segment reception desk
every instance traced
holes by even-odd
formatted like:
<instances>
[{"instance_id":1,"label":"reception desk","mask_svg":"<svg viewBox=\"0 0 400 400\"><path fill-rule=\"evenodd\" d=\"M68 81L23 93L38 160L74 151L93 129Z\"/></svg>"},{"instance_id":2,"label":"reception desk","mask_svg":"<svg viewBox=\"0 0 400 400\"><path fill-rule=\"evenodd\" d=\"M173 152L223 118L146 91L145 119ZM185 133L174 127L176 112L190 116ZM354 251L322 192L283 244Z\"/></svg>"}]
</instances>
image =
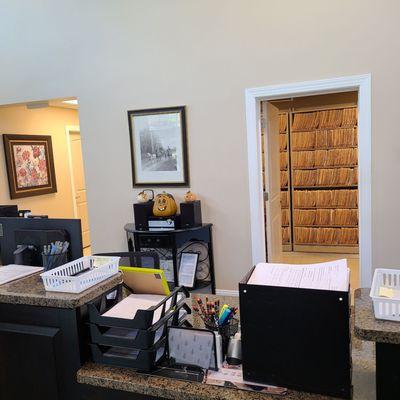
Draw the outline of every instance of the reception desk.
<instances>
[{"instance_id":1,"label":"reception desk","mask_svg":"<svg viewBox=\"0 0 400 400\"><path fill-rule=\"evenodd\" d=\"M19 400L23 399L36 400L71 400L80 398L80 388L76 380L76 373L83 363L88 357L85 321L86 304L101 294L109 290L122 281L121 275L119 274L79 294L46 292L39 274L28 277L0 286L0 398L6 400Z\"/></svg>"}]
</instances>

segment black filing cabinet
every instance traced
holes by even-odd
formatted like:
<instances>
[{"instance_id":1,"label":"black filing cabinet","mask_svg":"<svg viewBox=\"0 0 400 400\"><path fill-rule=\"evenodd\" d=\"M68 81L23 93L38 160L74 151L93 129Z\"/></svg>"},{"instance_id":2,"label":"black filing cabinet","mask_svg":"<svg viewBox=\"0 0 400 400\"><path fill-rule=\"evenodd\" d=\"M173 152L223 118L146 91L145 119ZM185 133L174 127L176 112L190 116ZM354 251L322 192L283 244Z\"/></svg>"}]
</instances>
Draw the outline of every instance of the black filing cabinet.
<instances>
[{"instance_id":1,"label":"black filing cabinet","mask_svg":"<svg viewBox=\"0 0 400 400\"><path fill-rule=\"evenodd\" d=\"M346 399L350 399L352 394L351 375L351 354L349 292L343 292L267 286L247 284L253 270L239 283L242 338L243 374L245 380L285 387L301 391L318 393Z\"/></svg>"}]
</instances>

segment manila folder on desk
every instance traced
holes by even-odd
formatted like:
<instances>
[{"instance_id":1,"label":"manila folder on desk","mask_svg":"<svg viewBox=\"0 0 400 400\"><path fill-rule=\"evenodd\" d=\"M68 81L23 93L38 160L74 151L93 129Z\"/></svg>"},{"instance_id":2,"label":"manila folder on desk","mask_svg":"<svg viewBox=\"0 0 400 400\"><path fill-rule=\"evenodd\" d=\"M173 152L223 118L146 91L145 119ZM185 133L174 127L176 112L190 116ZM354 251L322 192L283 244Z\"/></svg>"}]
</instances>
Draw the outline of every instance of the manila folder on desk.
<instances>
[{"instance_id":1,"label":"manila folder on desk","mask_svg":"<svg viewBox=\"0 0 400 400\"><path fill-rule=\"evenodd\" d=\"M300 265L296 264L284 264L262 263L258 263L247 283L257 285L300 288L307 289L313 289L348 292L350 276L346 258L339 260L321 263Z\"/></svg>"}]
</instances>

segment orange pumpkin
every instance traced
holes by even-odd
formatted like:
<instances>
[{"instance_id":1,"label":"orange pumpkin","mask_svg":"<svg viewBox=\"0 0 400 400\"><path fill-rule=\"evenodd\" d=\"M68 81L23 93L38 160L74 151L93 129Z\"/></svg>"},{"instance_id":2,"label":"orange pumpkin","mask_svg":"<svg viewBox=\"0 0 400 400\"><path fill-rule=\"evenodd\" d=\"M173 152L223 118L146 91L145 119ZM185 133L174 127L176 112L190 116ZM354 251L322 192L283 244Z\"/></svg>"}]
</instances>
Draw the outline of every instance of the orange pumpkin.
<instances>
[{"instance_id":1,"label":"orange pumpkin","mask_svg":"<svg viewBox=\"0 0 400 400\"><path fill-rule=\"evenodd\" d=\"M196 200L197 198L195 194L189 190L184 196L185 203L186 202L192 202Z\"/></svg>"},{"instance_id":2,"label":"orange pumpkin","mask_svg":"<svg viewBox=\"0 0 400 400\"><path fill-rule=\"evenodd\" d=\"M160 194L159 194L155 197L153 209L153 213L155 217L156 216L166 217L175 215L177 211L177 206L176 202L174 198L171 194L164 192Z\"/></svg>"}]
</instances>

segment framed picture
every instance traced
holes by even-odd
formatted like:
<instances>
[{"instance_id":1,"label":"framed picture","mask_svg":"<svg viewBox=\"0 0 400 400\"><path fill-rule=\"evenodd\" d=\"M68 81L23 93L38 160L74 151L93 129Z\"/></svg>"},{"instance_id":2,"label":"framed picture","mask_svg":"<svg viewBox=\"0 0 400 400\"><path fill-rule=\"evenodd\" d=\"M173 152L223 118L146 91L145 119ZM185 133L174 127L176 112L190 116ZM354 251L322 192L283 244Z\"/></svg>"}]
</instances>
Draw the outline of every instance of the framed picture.
<instances>
[{"instance_id":1,"label":"framed picture","mask_svg":"<svg viewBox=\"0 0 400 400\"><path fill-rule=\"evenodd\" d=\"M27 135L14 135L4 134L3 138L7 171L11 199L40 195L57 192L51 136Z\"/></svg>"},{"instance_id":2,"label":"framed picture","mask_svg":"<svg viewBox=\"0 0 400 400\"><path fill-rule=\"evenodd\" d=\"M186 120L184 106L175 107L132 111L128 111L130 137L133 184L134 187L148 186L189 186L188 158L187 153Z\"/></svg>"}]
</instances>

